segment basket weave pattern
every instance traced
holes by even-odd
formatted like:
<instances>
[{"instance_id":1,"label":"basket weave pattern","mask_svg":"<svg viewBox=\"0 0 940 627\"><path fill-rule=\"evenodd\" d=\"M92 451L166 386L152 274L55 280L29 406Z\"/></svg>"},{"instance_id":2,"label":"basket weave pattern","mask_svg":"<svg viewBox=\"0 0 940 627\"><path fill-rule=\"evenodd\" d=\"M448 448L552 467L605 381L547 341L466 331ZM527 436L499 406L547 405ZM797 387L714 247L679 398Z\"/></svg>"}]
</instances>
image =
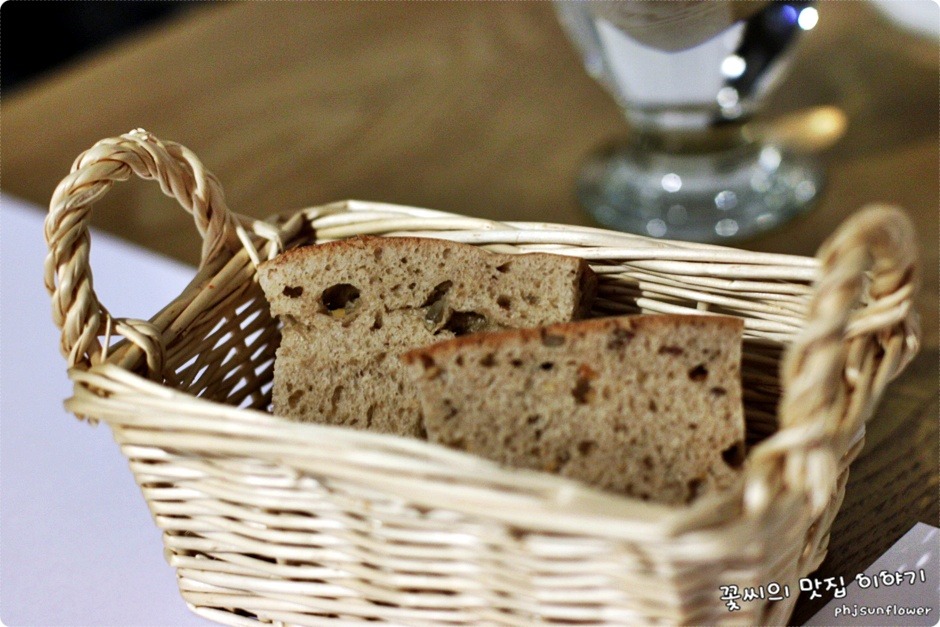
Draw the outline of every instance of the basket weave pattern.
<instances>
[{"instance_id":1,"label":"basket weave pattern","mask_svg":"<svg viewBox=\"0 0 940 627\"><path fill-rule=\"evenodd\" d=\"M318 625L331 619L388 621L398 624L783 624L793 610L799 578L815 569L825 555L831 523L842 501L849 465L864 445L864 426L885 386L915 354L919 333L911 306L916 280L912 226L901 211L878 206L858 213L833 236L814 259L651 239L595 229L532 223L501 223L416 208L361 202L335 203L260 221L233 214L225 205L220 185L189 150L140 130L99 143L79 157L53 195L45 231L50 250L45 275L75 392L66 406L77 415L107 422L128 460L159 528L185 600L197 614L230 625L285 624ZM512 470L428 443L340 428L287 422L267 413L278 330L255 278L257 264L293 246L365 235L439 237L514 253L545 251L587 258L601 279L595 315L660 312L736 315L746 321L743 370L749 451L743 479L730 491L678 509L612 495L552 475ZM190 286L148 322L112 316L94 294L89 258L90 205L115 183L133 175L155 180L191 214L203 239L201 265ZM773 582L790 585L791 596L781 601L756 600L731 613L720 599L719 585L759 586Z\"/></svg>"}]
</instances>

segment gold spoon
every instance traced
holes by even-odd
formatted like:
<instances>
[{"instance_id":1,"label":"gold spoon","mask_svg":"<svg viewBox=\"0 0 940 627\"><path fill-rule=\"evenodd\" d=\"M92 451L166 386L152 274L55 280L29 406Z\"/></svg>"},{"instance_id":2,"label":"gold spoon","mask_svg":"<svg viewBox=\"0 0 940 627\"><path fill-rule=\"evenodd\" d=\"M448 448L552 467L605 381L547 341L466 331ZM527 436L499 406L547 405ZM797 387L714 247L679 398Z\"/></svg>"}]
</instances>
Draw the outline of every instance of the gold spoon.
<instances>
[{"instance_id":1,"label":"gold spoon","mask_svg":"<svg viewBox=\"0 0 940 627\"><path fill-rule=\"evenodd\" d=\"M779 145L799 153L813 153L822 151L834 145L844 136L848 125L847 115L838 107L827 105L809 108L786 114L768 121L756 121L747 127L746 131L751 137L766 142Z\"/></svg>"}]
</instances>

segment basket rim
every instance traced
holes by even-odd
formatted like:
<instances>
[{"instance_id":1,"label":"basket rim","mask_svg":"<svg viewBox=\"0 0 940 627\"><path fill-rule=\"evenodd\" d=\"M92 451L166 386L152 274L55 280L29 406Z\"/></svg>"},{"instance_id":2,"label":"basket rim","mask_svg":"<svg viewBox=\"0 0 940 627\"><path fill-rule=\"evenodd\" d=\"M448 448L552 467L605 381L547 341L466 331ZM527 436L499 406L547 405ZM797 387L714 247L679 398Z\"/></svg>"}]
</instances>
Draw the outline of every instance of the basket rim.
<instances>
[{"instance_id":1,"label":"basket rim","mask_svg":"<svg viewBox=\"0 0 940 627\"><path fill-rule=\"evenodd\" d=\"M117 406L122 395L145 395L170 407L174 403L185 403L188 413L184 420L188 429L231 436L252 428L252 441L262 437L278 441L279 452L264 450L258 457L305 473L310 470L298 448L313 450L325 439L337 446L348 446L344 454L352 453L355 462L361 464L363 456L385 455L395 459L396 470L409 465L418 473L440 473L442 469L476 477L481 481L529 495L527 520L531 519L531 503L537 502L550 509L550 516L544 516L546 530L571 532L581 528L587 518L593 527L609 527L610 534L633 536L641 526L643 535L669 537L714 521L717 510L728 515L739 511L750 479L750 467L746 464L739 481L730 489L695 500L691 505L668 505L650 502L603 490L550 473L504 467L494 462L430 442L351 429L347 427L295 422L259 410L239 408L216 401L201 398L154 381L109 361L84 369L70 369L70 376L75 384L75 395L66 405L73 413L99 416L121 429L135 428L134 416L120 416L117 410L102 411L102 398L88 393L90 388L107 389L109 398L103 401ZM368 212L389 205L356 201L346 201L294 212L310 220L310 215L333 215L352 206L355 211ZM396 212L436 215L446 220L463 218L454 214L395 205ZM512 523L514 507L505 507L496 511L487 507L487 515ZM788 255L800 269L816 266L815 259ZM415 493L403 485L397 494L415 501ZM566 226L539 223L535 228L562 229ZM617 238L648 240L644 237L614 233ZM859 442L865 432L863 426L853 435L853 442ZM193 280L193 285L199 285L206 280L201 271ZM774 435L753 447L749 458L765 444ZM427 499L428 507L440 507L440 499ZM672 244L652 240L658 250ZM775 262L777 255L766 255ZM314 466L321 470L324 462ZM433 231L428 236L443 234Z\"/></svg>"},{"instance_id":2,"label":"basket rim","mask_svg":"<svg viewBox=\"0 0 940 627\"><path fill-rule=\"evenodd\" d=\"M283 222L297 216L316 225L317 243L343 238L348 217L356 228L386 236L435 237L480 245L491 244L506 245L508 232L513 252L523 253L543 245L560 232L570 233L572 239L601 232L613 242L630 244L616 247L591 246L565 251L573 255L583 250L596 251L599 260L638 255L655 259L665 251L677 251L682 256L722 262L751 260L751 265L779 267L781 258L792 265L791 281L800 284L818 273L819 262L814 258L766 253L753 253L716 245L656 240L642 236L548 223L519 223L525 230L507 231L508 224L415 207L363 201L343 201L275 215L261 223L238 215L238 221L252 223L255 235L252 248L235 254L236 259L248 255L254 273L262 260L272 258L285 248ZM653 521L662 532L688 528L697 515L736 507L747 495L749 485L767 479L766 474L756 475L746 463L740 480L731 488L709 498L698 499L688 506L670 506L647 502L595 488L552 474L501 467L497 464L432 443L326 425L297 423L255 410L245 410L194 396L156 383L110 362L82 370L71 370L77 394L68 404L75 413L95 414L87 402L77 401L88 378L98 378L94 386L103 386L102 378L127 382L127 377L138 378L133 388L139 393L149 392L151 398L163 398L152 386L171 391L176 402L198 402L199 412L215 411L232 421L231 411L249 411L257 425L269 430L280 427L286 446L299 441L312 445L325 437L334 442L353 442L357 446L413 462L417 455L433 461L432 468L460 469L503 486L518 489L524 487L549 496L559 505L552 512L558 518L575 500L595 511L591 503L604 501L605 506L589 515L595 522L604 510L616 509L612 502L627 508L633 521ZM752 448L748 460L781 439L782 428ZM304 465L302 456L287 460L285 455L270 454L268 458L300 470ZM198 272L184 294L207 283L207 269ZM419 233L405 229L416 220L430 229ZM851 443L859 442L864 427L851 434ZM803 439L824 436L804 428ZM772 342L787 351L791 342ZM622 524L625 518L614 515L609 519ZM114 368L127 374L119 377ZM91 404L102 401L96 396ZM551 237L538 237L541 232Z\"/></svg>"},{"instance_id":3,"label":"basket rim","mask_svg":"<svg viewBox=\"0 0 940 627\"><path fill-rule=\"evenodd\" d=\"M689 260L731 263L736 261L750 265L784 266L808 269L794 274L793 279L812 280L819 265L818 259L813 256L745 250L728 244L703 243L652 237L591 226L537 221L500 220L472 217L452 212L402 204L351 198L277 213L261 220L234 213L240 222L254 226L259 222L273 224L295 215L302 215L309 221L317 220L322 224L331 226L326 218L340 214L354 215L364 223L375 217L397 216L438 221L452 219L465 226L461 235L470 238L466 243L479 244L495 243L520 245L529 244L567 244L559 239L574 240L572 244L586 248L627 250L631 256L642 255L641 251L649 251L651 257L655 257L665 251L682 251ZM401 233L381 233L386 236L429 237L452 240L454 236L448 237L448 231L457 231L452 224L443 224L443 228L421 231L400 229ZM535 232L551 234L550 238L535 236ZM334 239L328 236L321 241L318 234L318 244ZM603 238L604 244L598 244L598 236ZM594 236L590 243L585 243L589 236Z\"/></svg>"},{"instance_id":4,"label":"basket rim","mask_svg":"<svg viewBox=\"0 0 940 627\"><path fill-rule=\"evenodd\" d=\"M448 476L471 477L490 488L507 488L528 503L527 520L532 514L531 505L542 504L545 514L544 532L575 533L586 523L606 529L608 535L630 537L640 533L648 537L670 538L697 526L698 522L714 520L715 511L735 511L743 489L744 474L733 488L701 498L688 505L670 505L644 501L550 473L502 466L498 463L432 442L388 434L373 433L342 426L297 422L257 409L241 408L190 394L146 378L119 365L104 362L87 369L69 369L69 375L74 385L74 395L65 401L66 408L78 416L107 421L123 449L121 431L154 428L154 422L132 411L142 395L171 409L174 404L186 404L187 412L181 416L163 415L158 421L168 427L179 421L187 430L203 432L207 438L186 445L187 435L152 448L178 451L173 455L223 455L227 452L212 438L250 439L255 460L286 466L302 474L336 474L338 453L344 461L372 468L379 475L391 465L400 473L404 467L425 478L446 471L440 481L446 485ZM441 498L425 498L404 484L389 492L412 501L425 500L428 508L440 508ZM493 510L491 501L484 499L488 506L479 509L489 517L511 524L516 520L511 506ZM319 459L315 452L329 439L331 460ZM304 463L305 457L316 461L314 467ZM377 463L379 456L388 456L384 463ZM102 403L102 390L108 396Z\"/></svg>"}]
</instances>

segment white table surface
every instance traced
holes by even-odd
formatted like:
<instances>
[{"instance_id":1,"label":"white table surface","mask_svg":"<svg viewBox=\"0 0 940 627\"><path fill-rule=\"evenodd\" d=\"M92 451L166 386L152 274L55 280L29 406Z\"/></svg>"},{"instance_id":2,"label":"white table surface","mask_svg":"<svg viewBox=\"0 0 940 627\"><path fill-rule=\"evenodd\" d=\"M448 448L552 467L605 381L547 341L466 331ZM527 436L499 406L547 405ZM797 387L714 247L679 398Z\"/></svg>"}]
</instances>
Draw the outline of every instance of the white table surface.
<instances>
[{"instance_id":1,"label":"white table surface","mask_svg":"<svg viewBox=\"0 0 940 627\"><path fill-rule=\"evenodd\" d=\"M43 262L46 250L42 227L45 212L8 196L0 196L0 623L11 626L180 626L214 624L191 613L178 593L174 571L164 560L161 538L125 460L105 424L92 427L67 413L61 403L72 391L58 347L58 333L51 320L50 300L43 286ZM96 232L92 240L92 264L96 288L103 303L116 315L148 318L171 300L192 277L193 269Z\"/></svg>"}]
</instances>

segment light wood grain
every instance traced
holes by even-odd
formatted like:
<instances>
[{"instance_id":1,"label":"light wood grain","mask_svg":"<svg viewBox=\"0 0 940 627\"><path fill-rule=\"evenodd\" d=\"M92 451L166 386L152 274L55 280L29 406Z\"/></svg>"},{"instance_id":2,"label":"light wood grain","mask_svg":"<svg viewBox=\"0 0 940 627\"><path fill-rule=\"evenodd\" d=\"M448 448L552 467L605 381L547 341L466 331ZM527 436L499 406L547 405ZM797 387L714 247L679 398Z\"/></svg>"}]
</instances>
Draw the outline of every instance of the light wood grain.
<instances>
[{"instance_id":1,"label":"light wood grain","mask_svg":"<svg viewBox=\"0 0 940 627\"><path fill-rule=\"evenodd\" d=\"M628 132L612 100L585 73L546 3L246 3L202 7L165 26L118 44L10 95L2 115L3 189L44 205L75 155L98 139L141 127L189 145L220 178L232 209L256 216L351 197L432 207L480 217L590 224L573 197L573 180L584 157L602 142ZM744 244L752 249L810 254L845 215L870 201L896 202L909 210L922 225L926 296L922 298L929 346L936 344L937 313L931 297L937 292L937 60L934 45L899 34L863 3L822 3L820 25L806 37L787 80L771 97L766 118L818 104L836 104L845 110L850 121L845 139L823 156L830 182L818 209L785 229ZM99 206L96 225L169 255L194 263L199 245L187 218L147 185L127 185L117 189Z\"/></svg>"},{"instance_id":2,"label":"light wood grain","mask_svg":"<svg viewBox=\"0 0 940 627\"><path fill-rule=\"evenodd\" d=\"M76 155L96 141L140 126L188 146L220 177L231 209L257 217L348 197L424 206L487 218L591 224L574 199L572 186L580 163L597 145L628 132L613 101L585 73L547 3L254 3L211 4L190 11L168 24L122 42L5 96L1 122L3 190L45 205ZM918 520L937 524L937 472L938 186L938 63L936 43L897 32L863 2L822 2L819 26L807 36L783 85L770 97L767 118L815 105L837 104L848 116L848 130L842 141L820 156L828 170L828 184L818 208L778 231L741 244L745 248L810 255L847 215L869 201L890 202L906 208L918 224L924 281L918 300L924 324L926 352L893 388L869 430L868 445L855 465L844 509L834 528L830 556L821 570L853 577ZM191 219L150 185L127 184L116 187L96 208L94 225L178 259L195 263L200 246ZM795 618L806 619L815 606L801 601Z\"/></svg>"}]
</instances>

